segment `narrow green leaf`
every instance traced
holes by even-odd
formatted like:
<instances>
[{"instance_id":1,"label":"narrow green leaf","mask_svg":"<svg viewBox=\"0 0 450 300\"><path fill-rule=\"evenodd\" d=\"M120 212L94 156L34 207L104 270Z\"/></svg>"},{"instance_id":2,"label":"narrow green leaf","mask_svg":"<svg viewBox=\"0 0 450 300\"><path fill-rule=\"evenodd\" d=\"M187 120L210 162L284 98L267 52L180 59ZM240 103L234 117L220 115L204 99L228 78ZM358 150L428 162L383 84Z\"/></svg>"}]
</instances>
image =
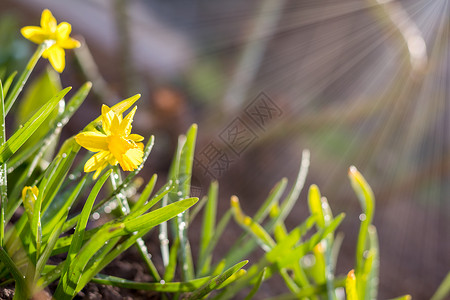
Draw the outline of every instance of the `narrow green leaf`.
<instances>
[{"instance_id":1,"label":"narrow green leaf","mask_svg":"<svg viewBox=\"0 0 450 300\"><path fill-rule=\"evenodd\" d=\"M52 231L55 226L66 212L68 212L83 189L87 181L88 175L85 175L79 182L71 191L70 193L64 193L57 201L53 201L43 216L42 222L43 224L43 236L48 235L50 231Z\"/></svg>"},{"instance_id":2,"label":"narrow green leaf","mask_svg":"<svg viewBox=\"0 0 450 300\"><path fill-rule=\"evenodd\" d=\"M257 280L252 289L249 293L245 298L244 300L249 300L253 298L256 293L259 289L262 283L265 279L266 272L267 268L264 268L262 272L260 272L260 275L259 275Z\"/></svg>"},{"instance_id":3,"label":"narrow green leaf","mask_svg":"<svg viewBox=\"0 0 450 300\"><path fill-rule=\"evenodd\" d=\"M7 190L7 167L5 162L0 165L0 246L4 246L4 238L6 221L5 218L5 213L7 205L8 205L7 200L8 195ZM3 85L0 79L0 148L4 146L6 142L5 113L4 100Z\"/></svg>"},{"instance_id":4,"label":"narrow green leaf","mask_svg":"<svg viewBox=\"0 0 450 300\"><path fill-rule=\"evenodd\" d=\"M444 300L449 294L450 296L450 271L443 280L442 282L432 297L431 300Z\"/></svg>"},{"instance_id":5,"label":"narrow green leaf","mask_svg":"<svg viewBox=\"0 0 450 300\"><path fill-rule=\"evenodd\" d=\"M149 283L137 282L124 279L113 276L99 274L91 281L98 284L110 285L125 288L141 290L147 290L157 292L165 292L169 293L184 292L192 292L199 288L207 282L211 277L200 278L185 282L177 282L155 283Z\"/></svg>"},{"instance_id":6,"label":"narrow green leaf","mask_svg":"<svg viewBox=\"0 0 450 300\"><path fill-rule=\"evenodd\" d=\"M232 217L232 212L230 208L229 210L227 210L218 223L214 233L214 235L205 251L205 257L210 257L212 254L216 246L221 239L223 233ZM199 262L199 268L201 271L200 275L204 275L208 273L204 266L207 262ZM222 269L226 268L225 267L225 260L222 260L216 267L217 270L222 263L223 265Z\"/></svg>"},{"instance_id":7,"label":"narrow green leaf","mask_svg":"<svg viewBox=\"0 0 450 300\"><path fill-rule=\"evenodd\" d=\"M157 174L154 174L149 181L144 189L140 195L138 200L137 201L133 206L132 211L140 208L145 205L150 197L151 193L152 193L156 183L157 179Z\"/></svg>"},{"instance_id":8,"label":"narrow green leaf","mask_svg":"<svg viewBox=\"0 0 450 300\"><path fill-rule=\"evenodd\" d=\"M54 44L54 41L48 40L39 45L27 64L24 70L14 85L12 91L8 95L5 102L5 116L9 112L15 101L26 83L28 78L42 54L45 50Z\"/></svg>"},{"instance_id":9,"label":"narrow green leaf","mask_svg":"<svg viewBox=\"0 0 450 300\"><path fill-rule=\"evenodd\" d=\"M273 187L269 194L269 195L263 204L258 210L253 217L253 220L258 223L262 221L269 213L274 204L278 203L280 199L286 188L288 182L286 178L283 178Z\"/></svg>"},{"instance_id":10,"label":"narrow green leaf","mask_svg":"<svg viewBox=\"0 0 450 300\"><path fill-rule=\"evenodd\" d=\"M53 248L55 245L58 239L60 234L61 234L63 225L67 217L68 211L66 211L66 212L58 221L53 228L52 232L51 232L44 250L38 260L36 265L35 282L38 278L38 277L42 272L47 262L51 255Z\"/></svg>"},{"instance_id":11,"label":"narrow green leaf","mask_svg":"<svg viewBox=\"0 0 450 300\"><path fill-rule=\"evenodd\" d=\"M231 196L231 205L234 217L236 221L243 229L252 234L256 241L261 247L266 252L271 250L276 244L269 234L264 230L264 228L243 213L240 207L238 198L235 196Z\"/></svg>"},{"instance_id":12,"label":"narrow green leaf","mask_svg":"<svg viewBox=\"0 0 450 300\"><path fill-rule=\"evenodd\" d=\"M186 135L186 141L181 149L179 169L178 173L179 187L177 194L180 200L189 197L190 193L192 170L194 157L195 145L197 133L197 125L193 124L189 129ZM193 262L189 240L187 236L187 232L189 224L188 222L189 218L188 211L184 211L178 215L176 221L177 224L176 229L177 235L180 240L180 261L183 274L183 278L187 281L194 279L194 269Z\"/></svg>"},{"instance_id":13,"label":"narrow green leaf","mask_svg":"<svg viewBox=\"0 0 450 300\"><path fill-rule=\"evenodd\" d=\"M169 262L166 268L165 269L164 277L163 278L165 282L169 282L172 281L175 276L176 267L177 263L177 257L179 249L179 240L177 237L174 242L170 248L169 258Z\"/></svg>"},{"instance_id":14,"label":"narrow green leaf","mask_svg":"<svg viewBox=\"0 0 450 300\"><path fill-rule=\"evenodd\" d=\"M319 189L315 184L311 185L308 194L308 202L310 213L310 214L316 218L316 223L319 229L320 228L324 228L325 226L325 219L324 214L322 209L321 196Z\"/></svg>"},{"instance_id":15,"label":"narrow green leaf","mask_svg":"<svg viewBox=\"0 0 450 300\"><path fill-rule=\"evenodd\" d=\"M349 169L348 175L353 189L358 197L363 213L360 217L361 223L357 242L356 255L356 263L355 274L357 278L357 289L359 298L365 299L366 293L366 280L361 280L365 263L364 252L369 249L367 247L368 243L369 227L373 219L373 217L375 202L373 193L369 185L360 172L352 165Z\"/></svg>"},{"instance_id":16,"label":"narrow green leaf","mask_svg":"<svg viewBox=\"0 0 450 300\"><path fill-rule=\"evenodd\" d=\"M87 82L80 87L80 88L71 98L65 107L64 111L55 121L56 125L49 131L45 137L36 142L31 146L18 152L10 159L8 164L9 166L9 173L15 169L25 161L32 155L38 155L42 156L41 152L45 151L53 142L59 135L62 129L68 122L73 115L78 109L81 105L87 96L92 86L91 82Z\"/></svg>"},{"instance_id":17,"label":"narrow green leaf","mask_svg":"<svg viewBox=\"0 0 450 300\"><path fill-rule=\"evenodd\" d=\"M87 200L80 215L80 219L78 222L74 232L72 242L68 251L60 281L58 285L56 290L55 295L60 295L64 290L64 294L73 294L76 286L74 286L70 280L73 267L72 262L82 246L85 231L94 202L97 196L104 184L111 174L113 170L110 170L102 176L96 183L91 191Z\"/></svg>"},{"instance_id":18,"label":"narrow green leaf","mask_svg":"<svg viewBox=\"0 0 450 300\"><path fill-rule=\"evenodd\" d=\"M247 261L243 261L239 263L228 269L222 274L215 277L211 279L205 284L200 288L190 295L188 299L200 299L205 296L209 294L212 291L220 287L221 284L223 283L231 276L239 270L245 265L249 262Z\"/></svg>"},{"instance_id":19,"label":"narrow green leaf","mask_svg":"<svg viewBox=\"0 0 450 300\"><path fill-rule=\"evenodd\" d=\"M198 262L199 260L197 273L200 273L201 268L205 268L204 272L208 273L210 268L211 254L206 257L206 251L209 244L214 235L217 209L218 187L217 180L211 183L208 193L207 202L204 212L203 217L203 221Z\"/></svg>"},{"instance_id":20,"label":"narrow green leaf","mask_svg":"<svg viewBox=\"0 0 450 300\"><path fill-rule=\"evenodd\" d=\"M125 230L130 233L155 226L166 220L173 218L193 205L198 201L198 198L187 198L171 204L136 218L124 221Z\"/></svg>"},{"instance_id":21,"label":"narrow green leaf","mask_svg":"<svg viewBox=\"0 0 450 300\"><path fill-rule=\"evenodd\" d=\"M64 97L71 88L68 87L57 94L52 98L36 113L33 116L23 127L16 131L10 139L8 139L6 143L0 147L0 163L4 163L22 146L37 129L48 116L56 106L60 100Z\"/></svg>"},{"instance_id":22,"label":"narrow green leaf","mask_svg":"<svg viewBox=\"0 0 450 300\"><path fill-rule=\"evenodd\" d=\"M14 71L14 72L10 74L8 78L6 79L4 84L3 86L3 90L4 98L8 93L9 89L14 79L17 74L17 71Z\"/></svg>"}]
</instances>

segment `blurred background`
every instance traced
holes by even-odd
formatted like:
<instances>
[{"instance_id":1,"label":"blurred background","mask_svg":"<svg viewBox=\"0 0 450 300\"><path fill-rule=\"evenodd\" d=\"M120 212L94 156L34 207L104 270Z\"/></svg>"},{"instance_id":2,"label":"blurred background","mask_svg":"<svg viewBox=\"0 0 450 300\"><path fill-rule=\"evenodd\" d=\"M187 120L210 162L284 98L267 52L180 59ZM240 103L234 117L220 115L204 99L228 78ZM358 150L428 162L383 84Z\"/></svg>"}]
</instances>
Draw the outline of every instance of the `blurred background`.
<instances>
[{"instance_id":1,"label":"blurred background","mask_svg":"<svg viewBox=\"0 0 450 300\"><path fill-rule=\"evenodd\" d=\"M93 93L68 125L67 135L75 134L100 113L101 102L110 105L137 93L142 94L134 124L135 132L145 136L156 135L156 145L144 172L148 177L154 172L163 175L167 171L179 136L192 123L198 123L199 129L192 193L196 196L204 196L211 180L219 180L221 207L228 208L230 195L238 194L244 210L250 214L258 208L274 184L284 176L293 181L299 166L303 149L311 150L311 164L306 187L315 182L327 198L335 214L345 211L347 216L341 228L345 235L337 270L338 274L347 273L352 266L359 223L360 207L347 178L348 167L353 164L362 172L373 188L377 200L375 220L380 240L380 298L385 299L408 293L415 299L429 299L450 268L450 151L450 81L449 70L450 4L448 0L276 0L221 1L103 0L3 0L0 10L0 64L8 63L8 72L21 69L36 47L20 35L19 28L25 25L38 25L42 9L49 8L58 20L72 23L73 36L83 41L83 48L67 52L67 68L61 76L62 86L79 86L87 80L94 82ZM287 221L292 227L307 215L306 188ZM276 280L265 289L266 295L276 295L285 290L284 285ZM37 67L44 71L48 62L41 60ZM228 234L231 240L235 237L233 226Z\"/></svg>"}]
</instances>

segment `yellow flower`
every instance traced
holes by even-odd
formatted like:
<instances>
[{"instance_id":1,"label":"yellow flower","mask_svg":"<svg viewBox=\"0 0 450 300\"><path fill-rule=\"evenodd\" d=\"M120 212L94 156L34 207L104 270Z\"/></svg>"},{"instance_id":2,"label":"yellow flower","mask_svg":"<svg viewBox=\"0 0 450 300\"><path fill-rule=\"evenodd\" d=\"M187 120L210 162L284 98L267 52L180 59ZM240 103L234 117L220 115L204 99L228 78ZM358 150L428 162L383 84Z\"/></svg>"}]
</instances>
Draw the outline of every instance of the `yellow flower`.
<instances>
[{"instance_id":1,"label":"yellow flower","mask_svg":"<svg viewBox=\"0 0 450 300\"><path fill-rule=\"evenodd\" d=\"M49 40L55 42L51 46L42 53L43 57L49 60L55 70L61 73L65 67L65 53L64 49L71 49L80 47L80 42L68 36L71 34L71 24L66 22L62 22L58 25L50 10L46 9L42 13L40 23L41 27L35 26L27 26L22 28L21 32L24 37L35 43L40 44Z\"/></svg>"},{"instance_id":2,"label":"yellow flower","mask_svg":"<svg viewBox=\"0 0 450 300\"><path fill-rule=\"evenodd\" d=\"M38 188L35 186L31 187L29 186L25 186L22 191L22 201L25 208L25 210L30 220L33 218L35 203L36 200L38 196L39 192Z\"/></svg>"},{"instance_id":3,"label":"yellow flower","mask_svg":"<svg viewBox=\"0 0 450 300\"><path fill-rule=\"evenodd\" d=\"M91 172L95 170L94 179L96 179L104 168L109 165L117 165L118 162L124 171L133 171L143 162L143 143L138 143L144 139L141 135L131 134L132 123L137 107L134 107L132 111L124 118L106 105L103 105L101 118L102 128L102 132L93 130L82 132L75 136L75 139L78 144L90 151L97 152L86 163L84 167L84 172Z\"/></svg>"}]
</instances>

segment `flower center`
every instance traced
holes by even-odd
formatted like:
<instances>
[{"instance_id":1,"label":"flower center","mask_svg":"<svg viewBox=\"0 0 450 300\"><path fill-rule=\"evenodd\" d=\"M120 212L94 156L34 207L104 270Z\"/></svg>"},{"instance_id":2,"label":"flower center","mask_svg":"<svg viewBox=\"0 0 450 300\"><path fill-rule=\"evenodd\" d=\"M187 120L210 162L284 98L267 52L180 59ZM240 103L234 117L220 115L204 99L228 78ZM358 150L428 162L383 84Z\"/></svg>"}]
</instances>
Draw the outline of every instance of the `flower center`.
<instances>
[{"instance_id":1,"label":"flower center","mask_svg":"<svg viewBox=\"0 0 450 300\"><path fill-rule=\"evenodd\" d=\"M131 148L133 148L133 144L131 143L123 137L118 135L110 135L109 138L108 148L111 153L117 158L119 158L123 155Z\"/></svg>"}]
</instances>

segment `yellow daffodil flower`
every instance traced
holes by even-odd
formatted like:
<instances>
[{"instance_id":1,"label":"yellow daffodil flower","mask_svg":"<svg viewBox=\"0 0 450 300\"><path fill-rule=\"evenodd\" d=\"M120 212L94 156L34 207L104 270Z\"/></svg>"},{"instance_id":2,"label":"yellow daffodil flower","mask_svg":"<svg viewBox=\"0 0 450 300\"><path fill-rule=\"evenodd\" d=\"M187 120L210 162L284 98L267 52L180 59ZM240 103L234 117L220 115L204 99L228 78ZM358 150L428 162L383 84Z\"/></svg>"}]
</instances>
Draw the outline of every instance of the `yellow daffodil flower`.
<instances>
[{"instance_id":1,"label":"yellow daffodil flower","mask_svg":"<svg viewBox=\"0 0 450 300\"><path fill-rule=\"evenodd\" d=\"M109 165L120 165L124 171L133 171L143 162L143 143L138 143L144 139L141 135L131 134L132 123L137 107L134 107L130 113L124 118L106 105L103 105L101 118L102 132L95 130L82 132L75 136L75 139L78 144L90 151L97 152L86 163L84 167L84 172L89 172L96 171L93 178L96 179L104 168Z\"/></svg>"},{"instance_id":2,"label":"yellow daffodil flower","mask_svg":"<svg viewBox=\"0 0 450 300\"><path fill-rule=\"evenodd\" d=\"M46 41L54 41L54 43L42 53L42 57L48 59L55 70L61 73L65 67L65 53L64 49L71 49L80 47L80 42L68 36L71 34L71 24L62 21L58 26L56 20L48 8L42 12L40 23L41 27L35 26L27 26L22 28L21 32L24 37L35 43L40 44Z\"/></svg>"}]
</instances>

